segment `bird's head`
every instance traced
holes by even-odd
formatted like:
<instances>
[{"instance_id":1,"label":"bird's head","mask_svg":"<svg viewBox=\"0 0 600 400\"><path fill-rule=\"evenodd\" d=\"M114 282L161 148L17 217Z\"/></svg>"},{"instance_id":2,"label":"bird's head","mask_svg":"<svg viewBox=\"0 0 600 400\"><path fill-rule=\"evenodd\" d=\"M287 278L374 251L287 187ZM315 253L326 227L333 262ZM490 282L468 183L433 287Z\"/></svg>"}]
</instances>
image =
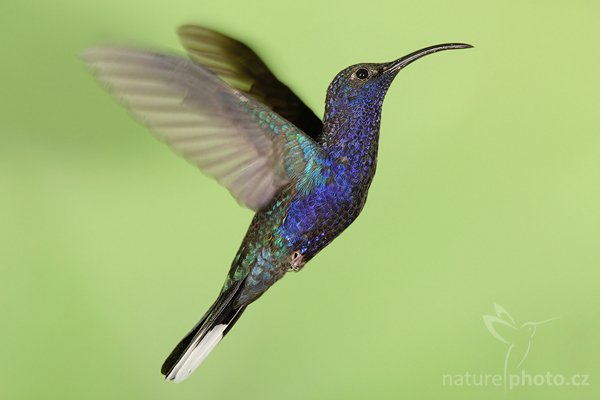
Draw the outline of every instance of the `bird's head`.
<instances>
[{"instance_id":1,"label":"bird's head","mask_svg":"<svg viewBox=\"0 0 600 400\"><path fill-rule=\"evenodd\" d=\"M459 43L450 43L432 46L419 50L393 61L384 63L364 63L353 65L341 71L334 79L328 88L326 105L329 113L335 114L343 110L350 109L354 112L358 111L375 112L380 111L384 97L390 85L400 70L422 57L440 51L454 49L471 48L471 45Z\"/></svg>"}]
</instances>

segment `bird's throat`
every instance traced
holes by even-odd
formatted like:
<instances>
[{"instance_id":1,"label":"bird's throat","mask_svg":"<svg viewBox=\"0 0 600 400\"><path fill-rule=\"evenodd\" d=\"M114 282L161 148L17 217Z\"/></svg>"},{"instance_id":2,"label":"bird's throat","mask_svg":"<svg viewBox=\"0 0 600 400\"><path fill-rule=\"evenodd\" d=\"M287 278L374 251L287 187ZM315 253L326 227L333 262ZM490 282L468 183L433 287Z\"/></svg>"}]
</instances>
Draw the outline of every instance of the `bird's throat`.
<instances>
[{"instance_id":1,"label":"bird's throat","mask_svg":"<svg viewBox=\"0 0 600 400\"><path fill-rule=\"evenodd\" d=\"M330 115L325 117L323 135L323 148L335 163L343 165L343 170L359 182L363 182L369 184L374 174L376 166L380 125L380 112L362 113Z\"/></svg>"}]
</instances>

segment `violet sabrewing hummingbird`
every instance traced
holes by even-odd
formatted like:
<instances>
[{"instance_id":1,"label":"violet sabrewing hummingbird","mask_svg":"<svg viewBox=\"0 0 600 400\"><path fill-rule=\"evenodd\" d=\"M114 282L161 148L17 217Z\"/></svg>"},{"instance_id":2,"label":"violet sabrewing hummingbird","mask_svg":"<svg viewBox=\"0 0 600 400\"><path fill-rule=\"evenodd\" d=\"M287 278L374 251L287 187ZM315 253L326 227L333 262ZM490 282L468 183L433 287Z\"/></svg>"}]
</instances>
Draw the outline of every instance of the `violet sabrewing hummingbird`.
<instances>
[{"instance_id":1,"label":"violet sabrewing hummingbird","mask_svg":"<svg viewBox=\"0 0 600 400\"><path fill-rule=\"evenodd\" d=\"M200 320L168 356L161 369L167 380L180 382L189 376L228 332L248 306L288 272L298 271L351 224L362 211L376 167L382 105L386 92L399 71L421 57L443 50L468 48L473 46L460 43L441 44L419 50L391 62L356 64L342 70L328 87L323 122L284 84L278 80L256 53L240 41L204 27L187 25L179 28L178 35L191 60L177 56L126 48L103 47L88 49L83 57L97 75L140 121L175 151L226 187L239 202L256 213L229 270L224 284L216 300Z\"/></svg>"}]
</instances>

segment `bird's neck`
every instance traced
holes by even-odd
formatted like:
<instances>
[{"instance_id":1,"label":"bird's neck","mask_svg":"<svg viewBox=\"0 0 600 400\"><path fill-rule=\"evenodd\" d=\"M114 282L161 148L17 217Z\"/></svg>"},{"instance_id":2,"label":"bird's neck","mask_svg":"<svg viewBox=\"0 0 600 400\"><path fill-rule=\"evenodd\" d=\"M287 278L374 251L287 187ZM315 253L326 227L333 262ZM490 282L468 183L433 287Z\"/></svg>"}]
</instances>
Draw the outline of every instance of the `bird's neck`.
<instances>
[{"instance_id":1,"label":"bird's neck","mask_svg":"<svg viewBox=\"0 0 600 400\"><path fill-rule=\"evenodd\" d=\"M366 179L369 183L375 171L377 156L381 114L380 110L341 109L326 113L324 120L322 146L334 162L348 164L348 172L355 175L362 180Z\"/></svg>"}]
</instances>

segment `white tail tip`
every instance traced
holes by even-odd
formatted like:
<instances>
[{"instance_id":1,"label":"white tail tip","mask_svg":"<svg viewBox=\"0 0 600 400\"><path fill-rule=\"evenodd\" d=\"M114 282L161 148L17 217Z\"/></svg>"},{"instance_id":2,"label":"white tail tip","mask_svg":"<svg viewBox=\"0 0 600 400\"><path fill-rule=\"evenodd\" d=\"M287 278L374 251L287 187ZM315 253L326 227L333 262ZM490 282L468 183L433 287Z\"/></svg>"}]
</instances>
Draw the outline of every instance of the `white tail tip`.
<instances>
[{"instance_id":1,"label":"white tail tip","mask_svg":"<svg viewBox=\"0 0 600 400\"><path fill-rule=\"evenodd\" d=\"M203 361L222 339L224 336L224 332L228 325L224 324L221 324L216 326L204 335L198 338L195 338L186 351L165 379L178 383L186 379Z\"/></svg>"}]
</instances>

